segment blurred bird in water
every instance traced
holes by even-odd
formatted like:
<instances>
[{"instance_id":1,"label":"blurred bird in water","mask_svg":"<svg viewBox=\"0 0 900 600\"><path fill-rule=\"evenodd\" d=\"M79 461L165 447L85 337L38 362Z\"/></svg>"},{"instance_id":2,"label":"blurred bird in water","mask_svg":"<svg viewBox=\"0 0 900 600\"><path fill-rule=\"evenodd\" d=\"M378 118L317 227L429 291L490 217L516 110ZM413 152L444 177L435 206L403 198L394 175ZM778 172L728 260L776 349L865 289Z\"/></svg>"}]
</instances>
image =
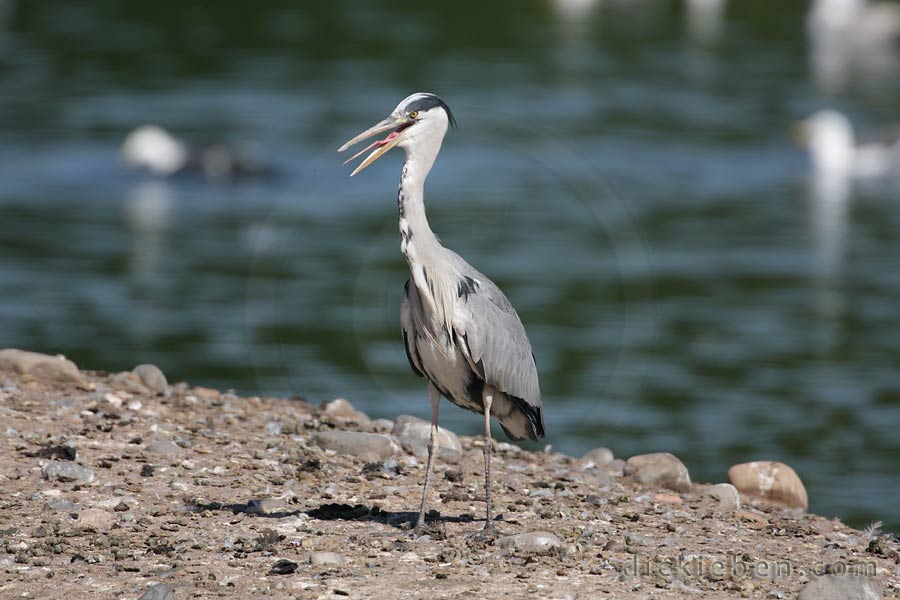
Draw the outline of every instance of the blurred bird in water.
<instances>
[{"instance_id":1,"label":"blurred bird in water","mask_svg":"<svg viewBox=\"0 0 900 600\"><path fill-rule=\"evenodd\" d=\"M845 115L835 110L822 110L798 124L797 132L801 142L809 151L814 172L826 174L831 177L840 176L847 178L874 179L900 175L900 139L895 138L884 142L874 141L858 144L850 121Z\"/></svg>"},{"instance_id":2,"label":"blurred bird in water","mask_svg":"<svg viewBox=\"0 0 900 600\"><path fill-rule=\"evenodd\" d=\"M275 169L252 156L246 149L238 149L221 144L210 145L199 149L193 149L158 125L143 125L131 131L126 137L121 150L123 158L127 164L133 168L146 171L161 178L180 174L190 174L199 175L211 180L225 181L249 178L267 178L276 175Z\"/></svg>"},{"instance_id":3,"label":"blurred bird in water","mask_svg":"<svg viewBox=\"0 0 900 600\"><path fill-rule=\"evenodd\" d=\"M426 220L423 191L425 180L436 158L449 125L455 124L451 111L445 102L433 94L416 93L401 101L389 116L344 144L339 152L375 135L387 133L385 138L376 141L346 161L350 161L375 148L351 174L358 173L397 145L406 151L406 160L402 168L398 196L398 206L401 249L407 260L412 277L406 284L401 307L401 324L407 357L414 372L427 380L432 413L430 439L422 499L414 530L418 535L424 531L428 488L438 440L438 408L442 395L458 406L484 415L484 445L486 516L482 535L493 535L491 496L491 440L490 417L494 415L509 438L536 440L544 436L542 406L535 358L523 326L511 303L497 286L454 252L442 246Z\"/></svg>"}]
</instances>

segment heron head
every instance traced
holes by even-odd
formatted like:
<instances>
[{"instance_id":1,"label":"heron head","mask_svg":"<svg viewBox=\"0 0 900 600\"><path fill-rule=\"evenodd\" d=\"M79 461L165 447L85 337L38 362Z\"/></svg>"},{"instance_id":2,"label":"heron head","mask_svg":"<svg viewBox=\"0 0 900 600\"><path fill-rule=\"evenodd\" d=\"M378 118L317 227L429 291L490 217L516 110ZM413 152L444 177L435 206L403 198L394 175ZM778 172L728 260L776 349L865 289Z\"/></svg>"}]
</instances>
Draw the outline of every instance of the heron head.
<instances>
[{"instance_id":1,"label":"heron head","mask_svg":"<svg viewBox=\"0 0 900 600\"><path fill-rule=\"evenodd\" d=\"M421 144L439 145L450 125L455 126L455 120L450 109L444 101L436 95L428 93L415 93L401 101L388 117L353 138L340 147L337 151L341 152L366 139L384 133L389 133L385 138L377 140L347 160L345 164L357 158L370 149L375 149L352 171L351 176L366 168L395 146L403 147L409 153Z\"/></svg>"}]
</instances>

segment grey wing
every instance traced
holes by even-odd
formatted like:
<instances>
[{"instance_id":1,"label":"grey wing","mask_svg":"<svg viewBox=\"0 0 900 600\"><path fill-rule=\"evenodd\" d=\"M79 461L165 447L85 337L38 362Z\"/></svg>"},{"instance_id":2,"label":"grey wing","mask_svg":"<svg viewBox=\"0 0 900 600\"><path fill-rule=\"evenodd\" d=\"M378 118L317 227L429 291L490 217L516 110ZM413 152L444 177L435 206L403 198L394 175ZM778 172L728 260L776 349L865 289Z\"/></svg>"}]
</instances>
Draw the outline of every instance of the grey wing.
<instances>
[{"instance_id":1,"label":"grey wing","mask_svg":"<svg viewBox=\"0 0 900 600\"><path fill-rule=\"evenodd\" d=\"M401 325L404 341L404 346L409 363L413 371L420 377L424 377L423 368L419 360L418 351L415 346L416 335L415 326L411 315L410 296L410 281L407 280L401 305Z\"/></svg>"},{"instance_id":2,"label":"grey wing","mask_svg":"<svg viewBox=\"0 0 900 600\"><path fill-rule=\"evenodd\" d=\"M529 437L536 440L544 435L538 374L533 351L523 326L514 308L499 288L480 273L474 272L471 277L463 277L459 297L454 310L453 329L463 353L472 369L487 383L509 396L509 410L527 418L529 426L514 437ZM511 427L504 426L508 433L515 433Z\"/></svg>"}]
</instances>

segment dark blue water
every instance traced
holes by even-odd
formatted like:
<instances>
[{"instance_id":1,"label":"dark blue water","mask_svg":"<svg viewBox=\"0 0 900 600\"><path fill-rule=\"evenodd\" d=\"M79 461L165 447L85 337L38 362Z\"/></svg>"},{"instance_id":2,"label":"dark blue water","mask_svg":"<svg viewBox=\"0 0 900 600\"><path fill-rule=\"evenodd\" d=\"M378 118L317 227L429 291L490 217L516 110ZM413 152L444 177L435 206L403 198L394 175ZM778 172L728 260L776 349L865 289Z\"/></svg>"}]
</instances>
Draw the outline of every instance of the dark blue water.
<instances>
[{"instance_id":1,"label":"dark blue water","mask_svg":"<svg viewBox=\"0 0 900 600\"><path fill-rule=\"evenodd\" d=\"M427 188L429 220L442 239L504 288L527 326L541 372L549 445L574 455L604 444L621 456L664 449L683 457L695 480L724 481L730 464L756 459L779 459L795 467L810 489L811 509L859 525L878 518L899 529L900 424L900 268L900 187L855 188L835 207L814 195L805 155L790 141L790 126L821 106L837 106L872 129L900 118L898 81L864 82L826 93L813 82L807 60L801 6L774 11L742 2L730 7L719 31L689 29L680 2L582 3L584 12L567 12L554 2L456 3L453 9L400 1L303 3L262 0L253 4L122 3L111 0L29 3L4 0L0 32L0 345L66 354L83 367L118 371L146 361L160 365L170 378L257 394L301 395L315 402L343 395L374 417L428 413L425 387L407 366L399 331L399 301L407 275L396 229L395 198L401 155L389 156L352 180L335 150L342 142L386 115L401 98L418 89L438 92L452 107L461 126L449 134ZM156 122L188 141L246 143L282 173L273 179L232 183L187 176L164 180L131 172L122 165L118 148L131 127ZM477 432L478 417L451 407L442 412L443 423L462 433Z\"/></svg>"}]
</instances>

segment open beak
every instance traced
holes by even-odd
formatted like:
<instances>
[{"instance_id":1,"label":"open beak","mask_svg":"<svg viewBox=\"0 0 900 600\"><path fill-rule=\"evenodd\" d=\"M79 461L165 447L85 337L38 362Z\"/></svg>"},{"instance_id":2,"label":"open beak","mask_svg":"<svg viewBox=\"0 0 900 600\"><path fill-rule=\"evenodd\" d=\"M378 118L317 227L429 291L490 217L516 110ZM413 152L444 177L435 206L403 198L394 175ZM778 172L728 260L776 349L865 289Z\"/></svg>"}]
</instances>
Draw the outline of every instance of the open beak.
<instances>
[{"instance_id":1,"label":"open beak","mask_svg":"<svg viewBox=\"0 0 900 600\"><path fill-rule=\"evenodd\" d=\"M342 152L354 145L373 136L389 131L391 132L387 137L374 142L344 162L346 164L356 159L370 149L375 148L352 172L352 176L363 170L396 145L402 140L402 132L414 122L406 117L396 117L390 116L351 139L339 148L337 152Z\"/></svg>"}]
</instances>

